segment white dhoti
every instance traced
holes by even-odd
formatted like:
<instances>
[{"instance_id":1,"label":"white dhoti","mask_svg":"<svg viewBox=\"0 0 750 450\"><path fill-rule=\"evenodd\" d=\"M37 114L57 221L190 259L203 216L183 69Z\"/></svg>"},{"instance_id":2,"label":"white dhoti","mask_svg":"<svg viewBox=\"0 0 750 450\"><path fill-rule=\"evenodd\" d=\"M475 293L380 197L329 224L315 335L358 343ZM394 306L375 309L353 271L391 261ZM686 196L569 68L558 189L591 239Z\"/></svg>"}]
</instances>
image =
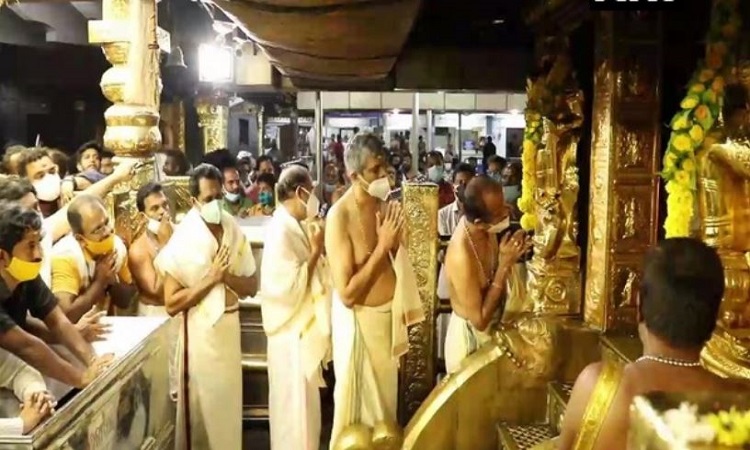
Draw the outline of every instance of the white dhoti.
<instances>
[{"instance_id":1,"label":"white dhoti","mask_svg":"<svg viewBox=\"0 0 750 450\"><path fill-rule=\"evenodd\" d=\"M478 331L468 320L460 317L454 311L450 317L447 331L445 339L445 357L446 371L450 374L456 372L465 358L473 353L482 345L490 340L490 336L483 332Z\"/></svg>"},{"instance_id":2,"label":"white dhoti","mask_svg":"<svg viewBox=\"0 0 750 450\"><path fill-rule=\"evenodd\" d=\"M184 316L179 317L182 321L181 331L177 346L178 357L178 367L177 412L175 449L206 450L241 449L242 437L242 381L239 314L237 310L233 313L225 313L214 326L203 327L196 321L188 320L189 324L186 333ZM188 351L185 355L185 343L187 339Z\"/></svg>"},{"instance_id":3,"label":"white dhoti","mask_svg":"<svg viewBox=\"0 0 750 450\"><path fill-rule=\"evenodd\" d=\"M334 391L334 414L331 444L332 449L340 432L348 425L358 423L372 427L378 422L396 422L398 386L398 358L392 355L392 320L391 303L376 308L360 306L349 308L343 304L335 292L332 307L332 323L333 361L336 380Z\"/></svg>"},{"instance_id":4,"label":"white dhoti","mask_svg":"<svg viewBox=\"0 0 750 450\"><path fill-rule=\"evenodd\" d=\"M152 317L156 316L160 317L167 316L167 313L165 307L160 305L152 305L138 302L138 308L137 310L138 316Z\"/></svg>"},{"instance_id":5,"label":"white dhoti","mask_svg":"<svg viewBox=\"0 0 750 450\"><path fill-rule=\"evenodd\" d=\"M323 384L321 379L309 379L305 377L304 346L298 333L289 332L268 337L267 354L268 365L270 432L272 449L316 450L320 447L321 415L320 388Z\"/></svg>"}]
</instances>

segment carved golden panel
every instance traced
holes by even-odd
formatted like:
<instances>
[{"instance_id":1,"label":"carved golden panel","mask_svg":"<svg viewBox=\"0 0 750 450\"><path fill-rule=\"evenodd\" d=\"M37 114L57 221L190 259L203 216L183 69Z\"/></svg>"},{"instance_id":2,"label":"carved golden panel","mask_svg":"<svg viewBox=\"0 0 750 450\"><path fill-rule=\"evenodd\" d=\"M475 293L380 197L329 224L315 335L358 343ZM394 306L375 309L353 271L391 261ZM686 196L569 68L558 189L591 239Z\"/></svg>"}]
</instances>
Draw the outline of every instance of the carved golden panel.
<instances>
[{"instance_id":1,"label":"carved golden panel","mask_svg":"<svg viewBox=\"0 0 750 450\"><path fill-rule=\"evenodd\" d=\"M618 68L617 85L617 92L620 100L629 103L639 103L643 106L650 108L652 104L657 103L657 90L653 88L658 84L658 69L660 63L657 51L654 45L632 45L617 52L623 56L618 56L614 66ZM655 109L649 109L652 114Z\"/></svg>"},{"instance_id":2,"label":"carved golden panel","mask_svg":"<svg viewBox=\"0 0 750 450\"><path fill-rule=\"evenodd\" d=\"M410 259L416 276L421 300L426 319L422 323L412 326L409 330L409 351L403 358L400 368L399 399L399 415L401 423L406 424L435 386L436 376L435 322L437 313L437 302L436 291L438 236L437 225L438 205L438 193L437 186L433 184L406 183L403 187L403 202L408 233L408 246Z\"/></svg>"},{"instance_id":3,"label":"carved golden panel","mask_svg":"<svg viewBox=\"0 0 750 450\"><path fill-rule=\"evenodd\" d=\"M653 241L652 237L654 228L651 222L653 206L653 187L649 185L626 185L620 184L613 194L614 207L612 217L613 225L611 238L613 250L618 253L645 252Z\"/></svg>"},{"instance_id":4,"label":"carved golden panel","mask_svg":"<svg viewBox=\"0 0 750 450\"><path fill-rule=\"evenodd\" d=\"M637 324L637 317L638 295L640 283L641 271L641 263L634 261L628 262L615 262L613 265L610 297L611 301L609 305L607 314L609 323L612 324L611 329L618 330L634 331Z\"/></svg>"},{"instance_id":5,"label":"carved golden panel","mask_svg":"<svg viewBox=\"0 0 750 450\"><path fill-rule=\"evenodd\" d=\"M616 134L617 135L615 148L616 156L616 162L618 170L638 170L651 172L656 138L654 130L642 127L623 125L617 127Z\"/></svg>"}]
</instances>

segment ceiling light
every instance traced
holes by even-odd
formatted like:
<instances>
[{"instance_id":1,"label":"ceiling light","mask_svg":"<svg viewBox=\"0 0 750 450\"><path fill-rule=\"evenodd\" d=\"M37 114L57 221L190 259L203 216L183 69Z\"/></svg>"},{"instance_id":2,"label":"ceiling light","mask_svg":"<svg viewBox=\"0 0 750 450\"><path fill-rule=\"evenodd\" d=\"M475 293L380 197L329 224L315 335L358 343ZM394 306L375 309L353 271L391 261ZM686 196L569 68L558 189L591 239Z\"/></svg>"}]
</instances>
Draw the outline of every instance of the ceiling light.
<instances>
[{"instance_id":1,"label":"ceiling light","mask_svg":"<svg viewBox=\"0 0 750 450\"><path fill-rule=\"evenodd\" d=\"M514 115L518 115L522 112L520 110L516 109L511 109L509 112L510 114Z\"/></svg>"},{"instance_id":2,"label":"ceiling light","mask_svg":"<svg viewBox=\"0 0 750 450\"><path fill-rule=\"evenodd\" d=\"M500 25L505 23L505 19L499 18L501 19L496 19L492 21L492 24L495 25Z\"/></svg>"},{"instance_id":3,"label":"ceiling light","mask_svg":"<svg viewBox=\"0 0 750 450\"><path fill-rule=\"evenodd\" d=\"M392 112L392 114L399 114L400 110L398 109L394 109L390 112Z\"/></svg>"}]
</instances>

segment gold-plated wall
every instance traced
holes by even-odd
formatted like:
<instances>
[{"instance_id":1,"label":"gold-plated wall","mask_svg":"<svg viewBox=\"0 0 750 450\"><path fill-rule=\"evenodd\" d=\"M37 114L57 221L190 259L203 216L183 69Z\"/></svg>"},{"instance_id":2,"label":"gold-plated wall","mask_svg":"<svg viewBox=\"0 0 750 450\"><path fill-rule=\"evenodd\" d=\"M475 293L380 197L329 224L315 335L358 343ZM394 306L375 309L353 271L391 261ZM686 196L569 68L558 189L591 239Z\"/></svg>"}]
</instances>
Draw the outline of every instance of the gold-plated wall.
<instances>
[{"instance_id":1,"label":"gold-plated wall","mask_svg":"<svg viewBox=\"0 0 750 450\"><path fill-rule=\"evenodd\" d=\"M198 124L202 131L203 149L204 154L220 149L227 148L228 144L228 134L229 106L227 97L220 94L196 99L196 109L198 116Z\"/></svg>"},{"instance_id":2,"label":"gold-plated wall","mask_svg":"<svg viewBox=\"0 0 750 450\"><path fill-rule=\"evenodd\" d=\"M602 331L617 330L631 330L635 329L639 279L644 253L657 240L658 202L658 163L660 152L661 15L657 13L620 13L604 12L596 15L596 37L590 183L589 225L584 317L587 324Z\"/></svg>"},{"instance_id":3,"label":"gold-plated wall","mask_svg":"<svg viewBox=\"0 0 750 450\"><path fill-rule=\"evenodd\" d=\"M437 228L438 200L437 186L432 184L405 183L403 187L403 202L408 232L408 250L417 280L421 301L426 318L424 322L411 327L409 331L409 352L402 358L399 388L399 413L400 421L403 425L410 419L434 387L436 378L436 351L435 324L437 303L436 292L438 234Z\"/></svg>"}]
</instances>

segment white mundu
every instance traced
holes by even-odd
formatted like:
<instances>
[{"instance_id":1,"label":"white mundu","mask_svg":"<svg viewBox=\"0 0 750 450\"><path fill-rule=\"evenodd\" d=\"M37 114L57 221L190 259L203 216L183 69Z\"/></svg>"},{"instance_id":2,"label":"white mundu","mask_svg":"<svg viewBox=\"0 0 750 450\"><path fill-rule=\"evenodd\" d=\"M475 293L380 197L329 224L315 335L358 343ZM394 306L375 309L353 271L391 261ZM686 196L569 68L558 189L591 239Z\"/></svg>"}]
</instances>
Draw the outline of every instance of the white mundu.
<instances>
[{"instance_id":1,"label":"white mundu","mask_svg":"<svg viewBox=\"0 0 750 450\"><path fill-rule=\"evenodd\" d=\"M320 388L325 386L322 376L322 365L330 361L331 333L330 313L331 309L330 284L330 274L321 256L310 280L308 277L308 261L312 250L308 237L300 224L283 205L279 205L267 225L261 271L262 275L260 291L263 325L268 338L267 353L269 384L269 405L271 450L315 450L319 449L321 425Z\"/></svg>"},{"instance_id":2,"label":"white mundu","mask_svg":"<svg viewBox=\"0 0 750 450\"><path fill-rule=\"evenodd\" d=\"M380 422L396 423L398 383L398 359L408 351L407 326L423 321L425 317L421 304L415 275L405 248L400 247L392 261L396 279L393 301L379 307L356 306L348 309L334 291L332 306L332 328L333 358L336 381L334 392L334 414L331 444L333 449L340 432L350 424L363 424L371 427Z\"/></svg>"},{"instance_id":3,"label":"white mundu","mask_svg":"<svg viewBox=\"0 0 750 450\"><path fill-rule=\"evenodd\" d=\"M40 373L14 355L4 350L0 350L0 387L7 389L12 390L19 402L22 402L32 394L47 391L46 385ZM0 418L0 435L6 436L23 434L23 421L18 417L12 418Z\"/></svg>"},{"instance_id":4,"label":"white mundu","mask_svg":"<svg viewBox=\"0 0 750 450\"><path fill-rule=\"evenodd\" d=\"M226 286L219 282L198 305L178 316L181 329L177 345L178 373L178 411L175 449L189 448L207 450L242 449L242 382L239 315L238 308L226 309ZM191 288L207 276L212 262L220 246L196 210L192 209L176 228L172 237L155 259L155 265L161 276L168 274L184 287ZM221 223L223 230L222 244L231 249L229 272L237 276L252 276L255 272L255 263L249 243L233 217L222 212Z\"/></svg>"}]
</instances>

